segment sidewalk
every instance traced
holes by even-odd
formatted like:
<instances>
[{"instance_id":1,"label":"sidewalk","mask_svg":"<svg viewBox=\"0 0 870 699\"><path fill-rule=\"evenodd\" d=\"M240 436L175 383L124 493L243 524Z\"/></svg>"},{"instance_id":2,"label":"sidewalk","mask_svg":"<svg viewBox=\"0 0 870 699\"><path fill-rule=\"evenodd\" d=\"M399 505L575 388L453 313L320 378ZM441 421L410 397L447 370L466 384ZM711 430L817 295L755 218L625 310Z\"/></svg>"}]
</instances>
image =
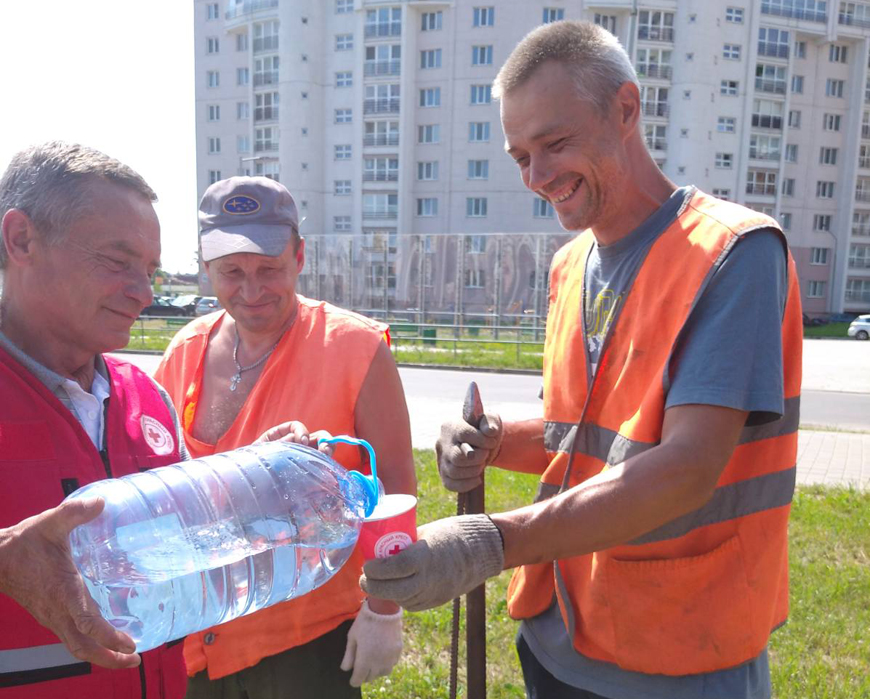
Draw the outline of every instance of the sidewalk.
<instances>
[{"instance_id":1,"label":"sidewalk","mask_svg":"<svg viewBox=\"0 0 870 699\"><path fill-rule=\"evenodd\" d=\"M800 430L799 435L797 469L797 485L821 484L826 485L852 485L861 489L870 489L870 434Z\"/></svg>"}]
</instances>

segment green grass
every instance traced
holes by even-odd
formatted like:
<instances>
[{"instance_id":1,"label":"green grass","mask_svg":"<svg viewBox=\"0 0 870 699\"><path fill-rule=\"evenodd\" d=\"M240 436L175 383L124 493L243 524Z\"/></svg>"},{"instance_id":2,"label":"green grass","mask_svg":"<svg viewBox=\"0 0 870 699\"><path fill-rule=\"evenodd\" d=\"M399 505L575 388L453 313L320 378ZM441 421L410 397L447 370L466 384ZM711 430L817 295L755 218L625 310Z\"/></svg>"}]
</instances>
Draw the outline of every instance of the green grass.
<instances>
[{"instance_id":1,"label":"green grass","mask_svg":"<svg viewBox=\"0 0 870 699\"><path fill-rule=\"evenodd\" d=\"M791 614L789 622L772 636L770 648L774 693L777 699L843 699L870 698L870 507L870 494L849 489L801 488L795 496L791 522ZM448 697L451 605L405 616L405 652L393 675L363 687L365 699L439 699ZM520 668L513 645L518 624L507 616L505 596L509 572L487 582L487 682L489 699L521 698L525 696ZM415 452L419 485L419 523L455 514L456 498L440 486L432 451ZM531 502L537 483L536 477L494 470L487 474L487 512L505 510ZM465 696L463 663L460 667L460 696ZM464 657L464 624L460 642L460 659Z\"/></svg>"},{"instance_id":2,"label":"green grass","mask_svg":"<svg viewBox=\"0 0 870 699\"><path fill-rule=\"evenodd\" d=\"M844 338L848 339L847 332L850 323L844 322L839 322L818 326L805 326L803 330L805 338Z\"/></svg>"}]
</instances>

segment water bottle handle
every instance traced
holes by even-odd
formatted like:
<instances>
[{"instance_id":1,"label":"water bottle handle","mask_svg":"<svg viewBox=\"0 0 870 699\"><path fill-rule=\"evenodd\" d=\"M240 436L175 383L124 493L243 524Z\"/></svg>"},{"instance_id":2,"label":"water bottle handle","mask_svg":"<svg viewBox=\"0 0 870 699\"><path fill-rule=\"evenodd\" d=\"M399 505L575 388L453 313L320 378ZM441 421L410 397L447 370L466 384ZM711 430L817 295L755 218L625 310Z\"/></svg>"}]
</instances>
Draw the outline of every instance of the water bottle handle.
<instances>
[{"instance_id":1,"label":"water bottle handle","mask_svg":"<svg viewBox=\"0 0 870 699\"><path fill-rule=\"evenodd\" d=\"M378 502L379 496L379 490L377 476L376 456L373 447L365 440L347 436L337 436L329 438L319 438L318 443L334 444L339 443L364 447L368 452L371 470L371 476L366 476L360 472L353 470L349 471L349 476L355 480L362 486L366 496L365 513L366 517L370 516Z\"/></svg>"}]
</instances>

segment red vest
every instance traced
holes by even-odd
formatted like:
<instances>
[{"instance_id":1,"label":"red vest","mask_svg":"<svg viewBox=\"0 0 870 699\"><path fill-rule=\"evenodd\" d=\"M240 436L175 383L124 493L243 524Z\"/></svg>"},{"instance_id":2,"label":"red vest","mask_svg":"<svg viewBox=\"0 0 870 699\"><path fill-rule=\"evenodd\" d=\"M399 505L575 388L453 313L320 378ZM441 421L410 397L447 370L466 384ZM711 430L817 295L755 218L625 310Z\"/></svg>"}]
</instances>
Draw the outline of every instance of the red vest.
<instances>
[{"instance_id":1,"label":"red vest","mask_svg":"<svg viewBox=\"0 0 870 699\"><path fill-rule=\"evenodd\" d=\"M8 527L59 504L74 489L97 480L124 475L177 462L179 455L172 416L150 379L134 366L106 357L111 389L105 419L106 449L101 455L75 417L35 376L0 347L0 383L3 399L0 403L0 527ZM10 598L0 594L0 699L45 699L88 697L103 699L178 699L184 695L186 681L180 643L144 653L139 668L111 671L75 659L52 632L42 626Z\"/></svg>"}]
</instances>

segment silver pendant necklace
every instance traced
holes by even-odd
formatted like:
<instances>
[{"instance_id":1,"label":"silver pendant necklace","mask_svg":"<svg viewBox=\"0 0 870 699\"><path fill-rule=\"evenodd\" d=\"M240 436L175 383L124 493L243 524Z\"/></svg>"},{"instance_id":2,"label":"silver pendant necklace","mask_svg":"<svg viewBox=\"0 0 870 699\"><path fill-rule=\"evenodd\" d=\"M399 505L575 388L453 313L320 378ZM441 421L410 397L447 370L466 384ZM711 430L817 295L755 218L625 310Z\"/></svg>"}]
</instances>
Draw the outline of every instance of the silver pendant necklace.
<instances>
[{"instance_id":1,"label":"silver pendant necklace","mask_svg":"<svg viewBox=\"0 0 870 699\"><path fill-rule=\"evenodd\" d=\"M259 359L255 362L243 368L238 361L237 356L240 340L237 325L235 331L235 342L233 352L233 360L236 368L236 372L231 380L230 387L230 391L235 391L242 378L242 373L257 367L266 361L276 348L280 341L280 339Z\"/></svg>"}]
</instances>

